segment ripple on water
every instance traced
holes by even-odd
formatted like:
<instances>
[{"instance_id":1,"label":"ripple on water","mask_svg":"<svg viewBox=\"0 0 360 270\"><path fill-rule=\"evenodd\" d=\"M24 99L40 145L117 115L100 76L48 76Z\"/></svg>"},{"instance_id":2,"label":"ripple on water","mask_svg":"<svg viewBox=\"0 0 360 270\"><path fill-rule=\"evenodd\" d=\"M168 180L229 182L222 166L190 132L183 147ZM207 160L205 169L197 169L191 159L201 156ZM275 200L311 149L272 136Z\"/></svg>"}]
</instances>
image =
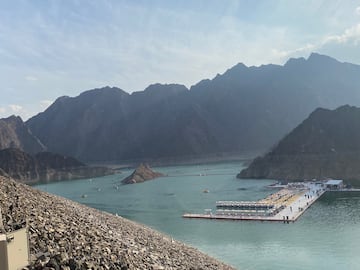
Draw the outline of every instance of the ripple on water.
<instances>
[{"instance_id":1,"label":"ripple on water","mask_svg":"<svg viewBox=\"0 0 360 270\"><path fill-rule=\"evenodd\" d=\"M81 202L85 202L92 207L111 212L148 225L196 247L240 269L248 269L265 270L269 269L286 270L290 269L301 270L309 269L324 270L358 270L360 263L358 253L360 249L360 193L327 193L308 209L297 222L290 224L262 222L191 220L180 218L184 212L199 212L206 208L214 208L215 200L258 200L275 191L265 187L275 181L267 180L241 180L234 178L241 168L240 163L222 163L199 166L177 166L156 168L156 170L168 174L174 173L178 177L166 177L136 185L119 186L118 190L113 188L115 183L132 172L125 172L121 175L108 176L103 178L82 181L64 182L38 186L38 188ZM81 199L81 194L88 194L87 200ZM210 189L209 193L203 194L203 189ZM206 174L206 176L185 176L200 174ZM224 175L210 175L214 172ZM97 192L95 188L101 188L101 192Z\"/></svg>"}]
</instances>

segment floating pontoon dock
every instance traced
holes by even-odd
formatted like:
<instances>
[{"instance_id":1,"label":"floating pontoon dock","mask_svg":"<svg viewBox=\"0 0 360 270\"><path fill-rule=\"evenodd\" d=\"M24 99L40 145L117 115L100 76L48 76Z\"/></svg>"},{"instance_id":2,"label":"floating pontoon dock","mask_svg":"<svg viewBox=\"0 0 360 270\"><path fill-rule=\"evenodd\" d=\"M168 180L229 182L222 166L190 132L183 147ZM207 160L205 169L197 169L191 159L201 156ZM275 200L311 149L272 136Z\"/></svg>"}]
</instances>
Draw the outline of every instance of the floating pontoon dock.
<instances>
[{"instance_id":1,"label":"floating pontoon dock","mask_svg":"<svg viewBox=\"0 0 360 270\"><path fill-rule=\"evenodd\" d=\"M192 214L188 213L183 215L184 218L218 219L227 220L267 221L295 222L311 205L327 191L325 182L300 182L296 183L291 183L287 185L282 189L275 193L259 201L217 201L216 206L217 210L213 213L211 209L206 209L204 214Z\"/></svg>"}]
</instances>

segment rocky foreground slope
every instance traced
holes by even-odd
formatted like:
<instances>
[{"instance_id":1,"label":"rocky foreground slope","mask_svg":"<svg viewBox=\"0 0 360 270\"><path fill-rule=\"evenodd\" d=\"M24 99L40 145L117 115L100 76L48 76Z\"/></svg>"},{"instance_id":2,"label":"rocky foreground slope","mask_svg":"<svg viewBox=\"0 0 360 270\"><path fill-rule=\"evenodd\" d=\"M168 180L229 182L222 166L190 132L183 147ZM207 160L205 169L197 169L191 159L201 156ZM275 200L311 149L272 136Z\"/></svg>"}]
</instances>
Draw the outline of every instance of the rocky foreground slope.
<instances>
[{"instance_id":1,"label":"rocky foreground slope","mask_svg":"<svg viewBox=\"0 0 360 270\"><path fill-rule=\"evenodd\" d=\"M5 230L9 231L24 219L28 220L30 235L30 245L32 264L28 269L233 269L217 261L193 248L187 246L151 229L126 219L96 210L65 199L36 190L28 186L0 176L0 202Z\"/></svg>"}]
</instances>

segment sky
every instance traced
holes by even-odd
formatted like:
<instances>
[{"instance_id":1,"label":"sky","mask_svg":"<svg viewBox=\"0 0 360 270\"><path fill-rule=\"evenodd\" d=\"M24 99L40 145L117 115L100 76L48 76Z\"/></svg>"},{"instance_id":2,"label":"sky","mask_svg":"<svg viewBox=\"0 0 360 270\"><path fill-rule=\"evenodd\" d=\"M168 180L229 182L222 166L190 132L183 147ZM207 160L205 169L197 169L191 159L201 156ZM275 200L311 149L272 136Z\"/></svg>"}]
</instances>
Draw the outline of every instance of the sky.
<instances>
[{"instance_id":1,"label":"sky","mask_svg":"<svg viewBox=\"0 0 360 270\"><path fill-rule=\"evenodd\" d=\"M85 90L107 86L116 86L129 93L142 90L152 83L180 83L189 87L204 79L213 77L240 62L249 66L267 64L284 64L290 57L308 57L311 52L316 52L334 57L340 61L360 64L360 1L316 0L255 0L167 0L161 1L131 0L0 0L0 118L15 114L21 116L24 120L44 110L60 96L76 96Z\"/></svg>"}]
</instances>

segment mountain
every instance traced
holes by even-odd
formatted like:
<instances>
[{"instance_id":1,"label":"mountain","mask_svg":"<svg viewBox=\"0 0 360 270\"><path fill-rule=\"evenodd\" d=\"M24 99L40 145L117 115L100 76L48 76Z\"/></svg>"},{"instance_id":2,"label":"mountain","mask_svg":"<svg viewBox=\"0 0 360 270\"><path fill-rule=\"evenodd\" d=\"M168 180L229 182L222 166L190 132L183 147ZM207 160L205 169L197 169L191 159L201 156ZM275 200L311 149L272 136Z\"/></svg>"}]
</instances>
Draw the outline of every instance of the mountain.
<instances>
[{"instance_id":1,"label":"mountain","mask_svg":"<svg viewBox=\"0 0 360 270\"><path fill-rule=\"evenodd\" d=\"M248 151L257 152L265 152L276 142L295 127L317 107L335 108L344 104L360 105L360 66L347 63L342 63L330 57L313 53L309 58L290 59L285 65L266 65L258 67L248 67L240 63L211 80L204 80L188 89L184 86L175 84L167 85L155 84L142 91L129 94L118 88L107 87L87 91L76 97L60 97L46 110L30 119L26 123L33 133L48 147L49 151L62 153L86 161L113 161L139 159L151 160L158 159L170 159L174 157L183 157L187 159L201 155L237 153Z\"/></svg>"},{"instance_id":2,"label":"mountain","mask_svg":"<svg viewBox=\"0 0 360 270\"><path fill-rule=\"evenodd\" d=\"M134 93L130 95L120 89L108 87L87 91L75 98L65 97L59 98L44 112L30 119L27 123L33 132L48 146L50 151L57 152L76 157L82 160L91 161L105 161L144 158L148 157L152 158L203 153L207 152L207 148L211 148L212 137L201 114L202 109L194 104L187 95L188 89L180 85L154 85L143 91Z\"/></svg>"},{"instance_id":3,"label":"mountain","mask_svg":"<svg viewBox=\"0 0 360 270\"><path fill-rule=\"evenodd\" d=\"M9 176L19 181L27 183L46 182L50 181L75 179L95 177L101 176L114 173L112 170L102 167L89 167L73 158L60 155L48 152L41 152L35 155L31 155L16 148L9 148L7 149L0 150L0 175L4 175Z\"/></svg>"},{"instance_id":4,"label":"mountain","mask_svg":"<svg viewBox=\"0 0 360 270\"><path fill-rule=\"evenodd\" d=\"M46 150L46 148L40 141L37 137L33 135L29 129L25 124L20 117L11 116L7 118L0 119L0 149L5 149L11 147L15 147L27 152L31 153L35 153Z\"/></svg>"},{"instance_id":5,"label":"mountain","mask_svg":"<svg viewBox=\"0 0 360 270\"><path fill-rule=\"evenodd\" d=\"M262 157L258 157L251 163L249 167L241 171L238 178L262 178L294 180L314 179L324 179L328 178L352 180L360 180L360 108L345 105L334 110L322 109L316 109L310 116L291 132L280 141L272 150Z\"/></svg>"},{"instance_id":6,"label":"mountain","mask_svg":"<svg viewBox=\"0 0 360 270\"><path fill-rule=\"evenodd\" d=\"M140 164L134 171L131 175L125 178L121 181L124 184L129 184L140 183L157 178L165 175L161 174L163 173L156 172L152 170L148 164Z\"/></svg>"}]
</instances>

